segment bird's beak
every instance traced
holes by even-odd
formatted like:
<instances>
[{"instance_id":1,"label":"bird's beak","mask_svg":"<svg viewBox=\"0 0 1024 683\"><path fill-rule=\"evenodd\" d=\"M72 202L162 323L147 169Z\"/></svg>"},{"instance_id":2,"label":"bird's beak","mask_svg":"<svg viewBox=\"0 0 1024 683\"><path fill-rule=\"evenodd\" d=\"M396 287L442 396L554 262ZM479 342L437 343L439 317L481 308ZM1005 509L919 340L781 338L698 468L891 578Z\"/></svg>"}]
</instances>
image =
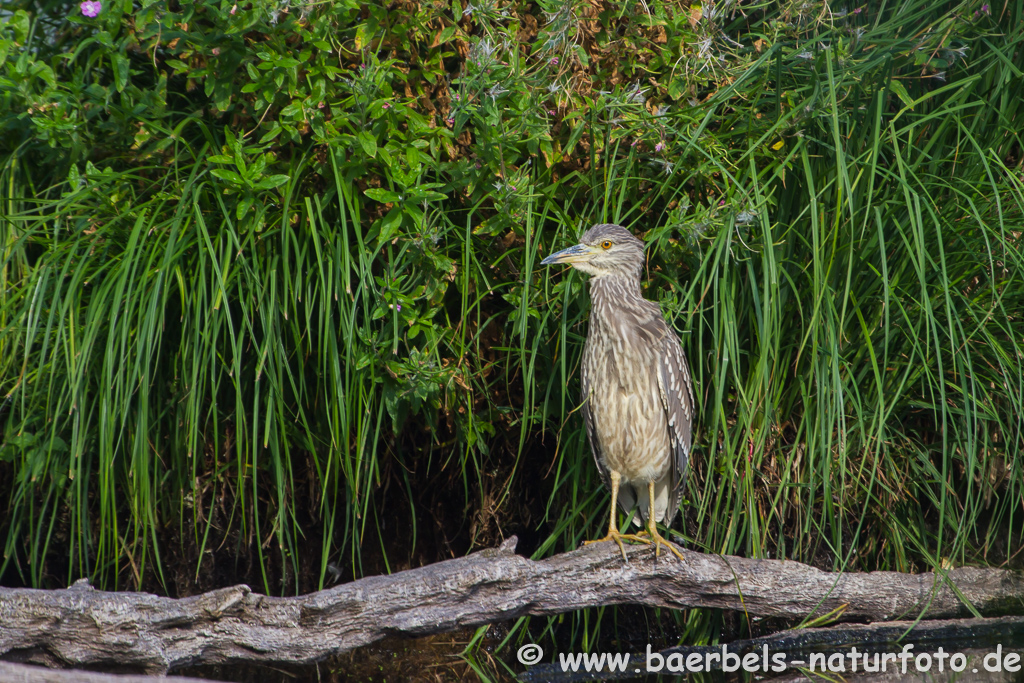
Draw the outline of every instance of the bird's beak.
<instances>
[{"instance_id":1,"label":"bird's beak","mask_svg":"<svg viewBox=\"0 0 1024 683\"><path fill-rule=\"evenodd\" d=\"M582 244L578 244L563 250L559 251L548 256L541 261L541 265L548 265L560 263L576 263L588 261L595 250L591 247Z\"/></svg>"}]
</instances>

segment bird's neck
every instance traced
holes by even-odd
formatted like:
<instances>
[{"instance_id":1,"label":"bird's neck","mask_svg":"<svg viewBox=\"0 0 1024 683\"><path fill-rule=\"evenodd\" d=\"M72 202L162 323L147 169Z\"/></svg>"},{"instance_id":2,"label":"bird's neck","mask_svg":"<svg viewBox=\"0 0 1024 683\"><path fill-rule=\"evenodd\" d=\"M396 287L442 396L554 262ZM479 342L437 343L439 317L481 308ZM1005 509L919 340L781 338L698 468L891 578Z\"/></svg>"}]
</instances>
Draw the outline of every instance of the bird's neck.
<instances>
[{"instance_id":1,"label":"bird's neck","mask_svg":"<svg viewBox=\"0 0 1024 683\"><path fill-rule=\"evenodd\" d=\"M596 277L592 277L590 283L592 300L600 296L613 301L623 300L642 299L642 295L639 278L634 276L628 276L617 274L609 274Z\"/></svg>"}]
</instances>

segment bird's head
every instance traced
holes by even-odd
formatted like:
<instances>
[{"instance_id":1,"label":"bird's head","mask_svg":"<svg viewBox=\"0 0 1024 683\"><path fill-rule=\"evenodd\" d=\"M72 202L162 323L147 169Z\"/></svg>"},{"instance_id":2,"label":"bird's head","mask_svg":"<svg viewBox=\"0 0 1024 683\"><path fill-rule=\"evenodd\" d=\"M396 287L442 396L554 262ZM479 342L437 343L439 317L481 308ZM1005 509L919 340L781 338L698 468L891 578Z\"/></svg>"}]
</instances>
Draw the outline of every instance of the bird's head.
<instances>
[{"instance_id":1,"label":"bird's head","mask_svg":"<svg viewBox=\"0 0 1024 683\"><path fill-rule=\"evenodd\" d=\"M638 279L644 262L644 243L621 226L613 224L599 224L593 226L583 234L578 244L547 256L541 263L547 265L566 263L595 277L600 277L612 275Z\"/></svg>"}]
</instances>

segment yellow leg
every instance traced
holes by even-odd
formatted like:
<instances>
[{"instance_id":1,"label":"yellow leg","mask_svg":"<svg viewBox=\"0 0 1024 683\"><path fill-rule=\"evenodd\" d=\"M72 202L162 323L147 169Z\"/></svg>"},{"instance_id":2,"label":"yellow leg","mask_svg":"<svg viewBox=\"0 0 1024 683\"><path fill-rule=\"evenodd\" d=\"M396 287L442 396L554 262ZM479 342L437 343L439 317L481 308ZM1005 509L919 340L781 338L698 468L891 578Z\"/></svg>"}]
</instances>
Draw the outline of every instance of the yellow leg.
<instances>
[{"instance_id":1,"label":"yellow leg","mask_svg":"<svg viewBox=\"0 0 1024 683\"><path fill-rule=\"evenodd\" d=\"M646 542L653 542L655 546L656 558L660 555L660 546L664 545L682 561L684 557L676 546L668 541L658 533L655 518L655 484L653 481L648 484L649 492L649 501L648 530L651 540Z\"/></svg>"},{"instance_id":2,"label":"yellow leg","mask_svg":"<svg viewBox=\"0 0 1024 683\"><path fill-rule=\"evenodd\" d=\"M646 543L652 542L645 538L630 534L621 534L618 530L616 523L617 497L621 479L621 475L613 470L610 474L611 484L611 505L608 535L603 538L591 541L585 541L584 545L612 540L616 541L622 554L624 561L628 561L624 547L622 542L624 539Z\"/></svg>"}]
</instances>

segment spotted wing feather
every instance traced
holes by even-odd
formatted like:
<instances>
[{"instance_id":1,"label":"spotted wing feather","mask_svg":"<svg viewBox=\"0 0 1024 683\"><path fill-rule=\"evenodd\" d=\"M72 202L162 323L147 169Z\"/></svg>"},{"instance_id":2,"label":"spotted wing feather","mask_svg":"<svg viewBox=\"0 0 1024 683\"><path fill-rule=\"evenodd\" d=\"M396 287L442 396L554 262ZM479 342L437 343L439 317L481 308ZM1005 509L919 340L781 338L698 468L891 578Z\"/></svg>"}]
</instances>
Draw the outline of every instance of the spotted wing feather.
<instances>
[{"instance_id":1,"label":"spotted wing feather","mask_svg":"<svg viewBox=\"0 0 1024 683\"><path fill-rule=\"evenodd\" d=\"M670 504L663 523L668 526L678 510L683 494L692 442L692 430L694 414L694 402L690 372L682 348L676 335L669 327L669 333L662 339L662 351L659 356L658 378L662 401L667 414L671 448L670 493Z\"/></svg>"}]
</instances>

